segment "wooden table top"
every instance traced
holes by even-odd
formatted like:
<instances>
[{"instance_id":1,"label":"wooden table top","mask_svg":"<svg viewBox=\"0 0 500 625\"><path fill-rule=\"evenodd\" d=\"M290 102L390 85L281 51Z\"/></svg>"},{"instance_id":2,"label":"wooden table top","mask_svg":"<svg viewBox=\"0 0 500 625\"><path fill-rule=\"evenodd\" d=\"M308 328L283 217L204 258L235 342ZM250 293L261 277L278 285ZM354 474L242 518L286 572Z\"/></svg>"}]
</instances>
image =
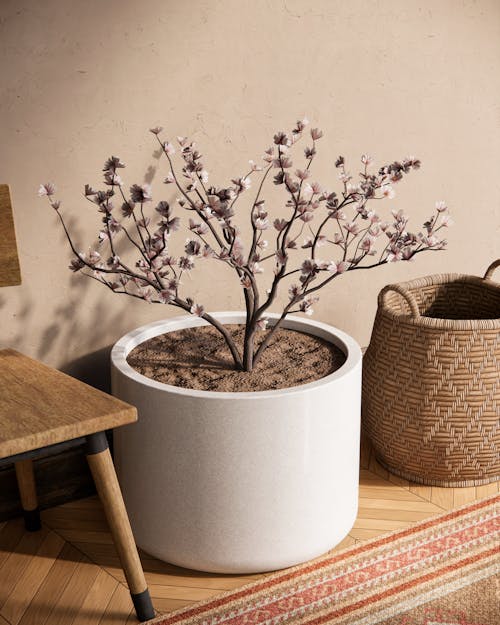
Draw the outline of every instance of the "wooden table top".
<instances>
[{"instance_id":1,"label":"wooden table top","mask_svg":"<svg viewBox=\"0 0 500 625\"><path fill-rule=\"evenodd\" d=\"M61 372L28 357L12 349L2 349L0 353L0 459L53 444L63 442L133 422L137 420L136 408Z\"/></svg>"}]
</instances>

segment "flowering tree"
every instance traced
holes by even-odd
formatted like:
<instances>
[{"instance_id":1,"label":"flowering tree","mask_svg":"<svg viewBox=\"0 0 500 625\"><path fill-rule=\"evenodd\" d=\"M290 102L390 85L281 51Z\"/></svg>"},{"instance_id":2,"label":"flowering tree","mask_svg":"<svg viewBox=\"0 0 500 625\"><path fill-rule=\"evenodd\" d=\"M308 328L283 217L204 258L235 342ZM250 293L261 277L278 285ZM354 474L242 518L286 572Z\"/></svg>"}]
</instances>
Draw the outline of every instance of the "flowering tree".
<instances>
[{"instance_id":1,"label":"flowering tree","mask_svg":"<svg viewBox=\"0 0 500 625\"><path fill-rule=\"evenodd\" d=\"M74 255L70 268L100 282L116 293L124 294L153 303L169 304L198 316L212 324L225 339L237 369L249 371L257 364L264 350L289 313L312 314L319 290L344 273L372 268L399 260L408 261L421 252L441 250L447 243L436 234L451 223L445 202L436 202L436 212L424 223L423 231L415 234L407 230L408 217L401 211L392 210L391 221L383 221L374 207L377 201L395 196L393 188L409 171L420 167L420 161L412 157L384 165L375 173L371 171L372 158L365 154L361 157L362 168L356 178L348 172L342 155L335 163L342 188L340 195L311 180L311 167L322 132L317 127L310 130L311 143L304 149L305 163L293 172L292 149L304 133L308 120L299 121L290 133L280 132L274 135L274 144L264 152L262 166L250 161L249 171L225 187L208 186L209 177L195 144L184 137L177 138L182 166L180 174L174 166L175 145L160 138L163 128L151 128L169 165L164 182L176 186L178 194L176 204L189 215L187 226L191 234L184 247L184 254L177 258L169 252L169 238L182 224L172 205L164 200L157 202L154 219L144 212L153 199L150 184L132 185L127 196L119 170L126 166L114 155L106 161L103 169L105 189L97 190L85 184L84 196L101 213L103 226L98 235L98 242L85 253L78 251L67 228L52 183L40 185L39 196L46 196L59 217ZM246 307L246 321L243 346L237 346L230 332L191 297L181 295L183 274L192 271L200 259L214 260L230 266L243 293ZM236 204L244 194L248 196L254 177L257 189L249 204L251 238L244 246L235 218ZM262 194L271 173L274 184L283 188L285 217L271 218ZM257 348L254 343L257 331L267 329L266 315L284 286L288 291L288 302ZM118 255L115 248L118 235L125 237L135 257L130 264ZM272 275L264 296L258 277L268 264ZM320 250L334 250L320 258Z\"/></svg>"}]
</instances>

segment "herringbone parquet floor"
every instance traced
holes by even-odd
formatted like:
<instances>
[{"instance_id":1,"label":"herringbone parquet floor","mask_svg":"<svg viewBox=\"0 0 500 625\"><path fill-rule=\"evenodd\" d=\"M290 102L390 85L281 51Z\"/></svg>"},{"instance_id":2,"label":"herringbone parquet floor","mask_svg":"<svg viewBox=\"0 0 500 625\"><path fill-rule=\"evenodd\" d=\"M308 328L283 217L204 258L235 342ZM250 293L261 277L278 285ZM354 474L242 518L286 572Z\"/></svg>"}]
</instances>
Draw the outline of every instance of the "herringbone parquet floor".
<instances>
[{"instance_id":1,"label":"herringbone parquet floor","mask_svg":"<svg viewBox=\"0 0 500 625\"><path fill-rule=\"evenodd\" d=\"M52 508L43 513L43 530L37 533L25 533L19 519L0 524L0 625L123 625L136 622L127 588L99 501L94 497ZM398 529L438 513L499 491L499 483L473 488L450 489L419 486L390 475L375 461L368 444L364 442L362 446L359 514L353 529L339 548ZM240 586L260 576L227 576L187 571L161 562L145 554L141 554L148 582L156 609L162 613Z\"/></svg>"}]
</instances>

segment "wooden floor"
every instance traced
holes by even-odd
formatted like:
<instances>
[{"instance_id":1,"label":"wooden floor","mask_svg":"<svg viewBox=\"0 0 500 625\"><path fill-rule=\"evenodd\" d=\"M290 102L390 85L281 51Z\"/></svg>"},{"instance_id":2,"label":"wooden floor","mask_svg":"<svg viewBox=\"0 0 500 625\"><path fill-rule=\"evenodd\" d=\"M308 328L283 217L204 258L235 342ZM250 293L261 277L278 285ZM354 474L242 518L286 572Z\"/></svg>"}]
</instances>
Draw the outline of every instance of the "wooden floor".
<instances>
[{"instance_id":1,"label":"wooden floor","mask_svg":"<svg viewBox=\"0 0 500 625\"><path fill-rule=\"evenodd\" d=\"M94 496L53 508L42 513L43 529L37 533L25 533L20 519L0 524L0 625L123 625L136 622L127 588L99 501ZM377 464L368 445L364 442L362 449L359 514L353 529L338 549L401 528L451 508L499 492L499 483L473 488L448 489L415 485L389 474ZM163 613L240 586L262 576L229 576L199 573L178 568L161 562L145 554L141 555L156 610Z\"/></svg>"}]
</instances>

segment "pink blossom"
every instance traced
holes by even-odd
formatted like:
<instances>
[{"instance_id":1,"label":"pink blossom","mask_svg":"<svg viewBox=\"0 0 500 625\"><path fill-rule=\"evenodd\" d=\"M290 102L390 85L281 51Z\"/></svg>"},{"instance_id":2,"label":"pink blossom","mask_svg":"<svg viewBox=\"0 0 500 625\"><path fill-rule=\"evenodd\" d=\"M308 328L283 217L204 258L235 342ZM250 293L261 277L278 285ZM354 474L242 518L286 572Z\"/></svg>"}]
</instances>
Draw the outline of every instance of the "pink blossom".
<instances>
[{"instance_id":1,"label":"pink blossom","mask_svg":"<svg viewBox=\"0 0 500 625\"><path fill-rule=\"evenodd\" d=\"M262 167L256 164L253 160L249 160L249 163L252 171L262 171Z\"/></svg>"},{"instance_id":2,"label":"pink blossom","mask_svg":"<svg viewBox=\"0 0 500 625\"><path fill-rule=\"evenodd\" d=\"M303 221L305 223L307 223L313 220L314 218L314 216L312 212L307 211L300 215L299 219Z\"/></svg>"},{"instance_id":3,"label":"pink blossom","mask_svg":"<svg viewBox=\"0 0 500 625\"><path fill-rule=\"evenodd\" d=\"M153 293L151 289L142 288L139 290L139 294L146 302L151 303L152 301Z\"/></svg>"},{"instance_id":4,"label":"pink blossom","mask_svg":"<svg viewBox=\"0 0 500 625\"><path fill-rule=\"evenodd\" d=\"M181 270L185 271L189 271L193 269L194 267L194 263L189 257L185 257L183 256L179 259L178 264Z\"/></svg>"},{"instance_id":5,"label":"pink blossom","mask_svg":"<svg viewBox=\"0 0 500 625\"><path fill-rule=\"evenodd\" d=\"M281 265L285 265L288 259L288 258L287 254L282 252L280 249L275 252L276 262Z\"/></svg>"},{"instance_id":6,"label":"pink blossom","mask_svg":"<svg viewBox=\"0 0 500 625\"><path fill-rule=\"evenodd\" d=\"M236 188L237 192L237 193L241 193L251 187L251 182L250 178L246 177L241 177L243 178L232 179L232 181Z\"/></svg>"},{"instance_id":7,"label":"pink blossom","mask_svg":"<svg viewBox=\"0 0 500 625\"><path fill-rule=\"evenodd\" d=\"M193 304L190 309L190 312L194 315L198 316L199 317L203 317L205 310L203 306L199 304Z\"/></svg>"},{"instance_id":8,"label":"pink blossom","mask_svg":"<svg viewBox=\"0 0 500 625\"><path fill-rule=\"evenodd\" d=\"M148 184L140 185L134 184L130 189L131 200L135 203L143 203L148 202L152 200L152 193L151 186Z\"/></svg>"},{"instance_id":9,"label":"pink blossom","mask_svg":"<svg viewBox=\"0 0 500 625\"><path fill-rule=\"evenodd\" d=\"M408 220L408 218L404 213L402 209L398 211L394 210L391 210L392 215L396 218L396 223L401 224L406 224Z\"/></svg>"},{"instance_id":10,"label":"pink blossom","mask_svg":"<svg viewBox=\"0 0 500 625\"><path fill-rule=\"evenodd\" d=\"M168 289L162 289L158 294L158 299L160 303L167 304L171 303L175 298L175 292L172 291Z\"/></svg>"},{"instance_id":11,"label":"pink blossom","mask_svg":"<svg viewBox=\"0 0 500 625\"><path fill-rule=\"evenodd\" d=\"M288 223L285 219L278 219L278 218L274 220L273 225L275 229L279 232L283 231L286 227L287 227Z\"/></svg>"},{"instance_id":12,"label":"pink blossom","mask_svg":"<svg viewBox=\"0 0 500 625\"><path fill-rule=\"evenodd\" d=\"M445 202L443 201L437 201L435 205L437 212L443 212L447 210L447 206Z\"/></svg>"},{"instance_id":13,"label":"pink blossom","mask_svg":"<svg viewBox=\"0 0 500 625\"><path fill-rule=\"evenodd\" d=\"M292 143L290 138L286 133L282 132L279 132L274 135L274 143L277 145L289 147Z\"/></svg>"},{"instance_id":14,"label":"pink blossom","mask_svg":"<svg viewBox=\"0 0 500 625\"><path fill-rule=\"evenodd\" d=\"M189 256L196 256L200 255L201 249L201 245L199 241L195 240L190 240L188 239L185 246L185 253Z\"/></svg>"},{"instance_id":15,"label":"pink blossom","mask_svg":"<svg viewBox=\"0 0 500 625\"><path fill-rule=\"evenodd\" d=\"M253 262L249 264L250 271L254 274L259 274L264 272L264 269L260 266L258 262Z\"/></svg>"},{"instance_id":16,"label":"pink blossom","mask_svg":"<svg viewBox=\"0 0 500 625\"><path fill-rule=\"evenodd\" d=\"M269 222L267 218L262 218L260 217L254 220L255 229L259 230L265 230L269 228Z\"/></svg>"},{"instance_id":17,"label":"pink blossom","mask_svg":"<svg viewBox=\"0 0 500 625\"><path fill-rule=\"evenodd\" d=\"M38 195L41 197L45 196L49 196L49 197L55 194L56 188L54 184L50 183L44 183L46 184L41 184L38 190Z\"/></svg>"},{"instance_id":18,"label":"pink blossom","mask_svg":"<svg viewBox=\"0 0 500 625\"><path fill-rule=\"evenodd\" d=\"M359 184L348 183L346 187L346 190L348 194L352 195L356 195L361 193L361 188Z\"/></svg>"},{"instance_id":19,"label":"pink blossom","mask_svg":"<svg viewBox=\"0 0 500 625\"><path fill-rule=\"evenodd\" d=\"M119 158L115 156L110 156L112 157L108 158L104 164L103 170L104 172L109 171L114 172L119 168L125 168L125 164Z\"/></svg>"},{"instance_id":20,"label":"pink blossom","mask_svg":"<svg viewBox=\"0 0 500 625\"><path fill-rule=\"evenodd\" d=\"M374 241L370 236L365 236L361 242L360 248L364 251L370 254Z\"/></svg>"},{"instance_id":21,"label":"pink blossom","mask_svg":"<svg viewBox=\"0 0 500 625\"><path fill-rule=\"evenodd\" d=\"M358 224L354 222L348 222L344 227L348 232L354 235L358 234L360 230L360 228Z\"/></svg>"},{"instance_id":22,"label":"pink blossom","mask_svg":"<svg viewBox=\"0 0 500 625\"><path fill-rule=\"evenodd\" d=\"M310 316L312 315L314 311L312 307L313 303L317 302L320 299L317 297L306 296L300 303L299 308L300 311L305 313L306 315Z\"/></svg>"},{"instance_id":23,"label":"pink blossom","mask_svg":"<svg viewBox=\"0 0 500 625\"><path fill-rule=\"evenodd\" d=\"M256 323L258 329L262 331L266 330L268 325L268 319L263 317L261 317Z\"/></svg>"},{"instance_id":24,"label":"pink blossom","mask_svg":"<svg viewBox=\"0 0 500 625\"><path fill-rule=\"evenodd\" d=\"M76 272L83 268L85 264L80 256L71 260L69 267L70 271Z\"/></svg>"},{"instance_id":25,"label":"pink blossom","mask_svg":"<svg viewBox=\"0 0 500 625\"><path fill-rule=\"evenodd\" d=\"M211 258L215 257L215 251L207 244L206 244L203 249L202 252L202 258Z\"/></svg>"},{"instance_id":26,"label":"pink blossom","mask_svg":"<svg viewBox=\"0 0 500 625\"><path fill-rule=\"evenodd\" d=\"M122 227L118 221L113 217L109 216L107 220L107 226L112 234L116 234L118 232L122 229Z\"/></svg>"},{"instance_id":27,"label":"pink blossom","mask_svg":"<svg viewBox=\"0 0 500 625\"><path fill-rule=\"evenodd\" d=\"M207 225L203 223L194 222L194 220L190 218L189 221L189 229L199 235L203 235L207 233L209 229Z\"/></svg>"},{"instance_id":28,"label":"pink blossom","mask_svg":"<svg viewBox=\"0 0 500 625\"><path fill-rule=\"evenodd\" d=\"M173 232L179 230L180 226L180 218L178 217L173 217L173 218L169 220L166 223L168 233Z\"/></svg>"},{"instance_id":29,"label":"pink blossom","mask_svg":"<svg viewBox=\"0 0 500 625\"><path fill-rule=\"evenodd\" d=\"M341 274L345 272L349 269L349 263L344 261L342 261L336 264L337 273Z\"/></svg>"},{"instance_id":30,"label":"pink blossom","mask_svg":"<svg viewBox=\"0 0 500 625\"><path fill-rule=\"evenodd\" d=\"M165 141L163 144L163 148L166 154L170 156L175 154L175 147L169 141Z\"/></svg>"},{"instance_id":31,"label":"pink blossom","mask_svg":"<svg viewBox=\"0 0 500 625\"><path fill-rule=\"evenodd\" d=\"M403 257L401 249L393 245L392 244L386 258L387 262L396 262L400 260L402 260Z\"/></svg>"},{"instance_id":32,"label":"pink blossom","mask_svg":"<svg viewBox=\"0 0 500 625\"><path fill-rule=\"evenodd\" d=\"M310 171L306 169L306 170L297 169L295 172L295 174L300 180L304 180L310 177Z\"/></svg>"},{"instance_id":33,"label":"pink blossom","mask_svg":"<svg viewBox=\"0 0 500 625\"><path fill-rule=\"evenodd\" d=\"M274 167L279 168L286 169L291 168L293 164L292 160L288 157L284 156L281 156L281 157L274 160L273 163Z\"/></svg>"},{"instance_id":34,"label":"pink blossom","mask_svg":"<svg viewBox=\"0 0 500 625\"><path fill-rule=\"evenodd\" d=\"M156 207L155 208L156 212L158 212L161 216L165 217L169 217L171 211L169 203L166 201L160 201Z\"/></svg>"},{"instance_id":35,"label":"pink blossom","mask_svg":"<svg viewBox=\"0 0 500 625\"><path fill-rule=\"evenodd\" d=\"M240 281L242 285L245 289L250 289L252 285L252 282L250 278L247 274L244 274L240 279Z\"/></svg>"},{"instance_id":36,"label":"pink blossom","mask_svg":"<svg viewBox=\"0 0 500 625\"><path fill-rule=\"evenodd\" d=\"M433 247L437 245L439 243L439 239L434 235L429 235L431 236L425 236L422 238L422 242L427 246L429 247Z\"/></svg>"},{"instance_id":37,"label":"pink blossom","mask_svg":"<svg viewBox=\"0 0 500 625\"><path fill-rule=\"evenodd\" d=\"M85 257L86 262L90 265L95 266L101 261L101 256L96 250L90 249Z\"/></svg>"},{"instance_id":38,"label":"pink blossom","mask_svg":"<svg viewBox=\"0 0 500 625\"><path fill-rule=\"evenodd\" d=\"M309 123L308 119L304 117L302 120L298 120L296 123L296 127L294 128L293 133L295 135L300 134Z\"/></svg>"},{"instance_id":39,"label":"pink blossom","mask_svg":"<svg viewBox=\"0 0 500 625\"><path fill-rule=\"evenodd\" d=\"M320 129L316 128L312 128L310 132L311 136L313 140L318 140L323 136L323 132Z\"/></svg>"},{"instance_id":40,"label":"pink blossom","mask_svg":"<svg viewBox=\"0 0 500 625\"><path fill-rule=\"evenodd\" d=\"M295 300L300 294L301 292L301 288L297 285L294 284L289 287L288 291L289 297L291 301Z\"/></svg>"},{"instance_id":41,"label":"pink blossom","mask_svg":"<svg viewBox=\"0 0 500 625\"><path fill-rule=\"evenodd\" d=\"M157 127L150 128L150 132L155 135L156 135L160 134L163 130L163 127L159 126L155 126Z\"/></svg>"},{"instance_id":42,"label":"pink blossom","mask_svg":"<svg viewBox=\"0 0 500 625\"><path fill-rule=\"evenodd\" d=\"M166 184L170 184L175 182L175 179L172 173L173 172L168 172L165 178L164 179L164 183Z\"/></svg>"},{"instance_id":43,"label":"pink blossom","mask_svg":"<svg viewBox=\"0 0 500 625\"><path fill-rule=\"evenodd\" d=\"M384 198L385 197L391 199L395 197L395 192L390 184L383 184L381 187L381 192Z\"/></svg>"},{"instance_id":44,"label":"pink blossom","mask_svg":"<svg viewBox=\"0 0 500 625\"><path fill-rule=\"evenodd\" d=\"M271 163L273 160L274 151L273 147L269 147L266 151L265 149L264 157L263 155L262 160L268 163Z\"/></svg>"},{"instance_id":45,"label":"pink blossom","mask_svg":"<svg viewBox=\"0 0 500 625\"><path fill-rule=\"evenodd\" d=\"M304 260L301 266L301 273L306 276L312 276L317 270L317 265L315 260L313 259L308 259Z\"/></svg>"},{"instance_id":46,"label":"pink blossom","mask_svg":"<svg viewBox=\"0 0 500 625\"><path fill-rule=\"evenodd\" d=\"M361 157L361 161L364 165L368 166L369 165L373 162L373 158L367 154L363 154Z\"/></svg>"},{"instance_id":47,"label":"pink blossom","mask_svg":"<svg viewBox=\"0 0 500 625\"><path fill-rule=\"evenodd\" d=\"M157 256L151 260L151 269L154 271L159 271L163 266L163 261L161 257Z\"/></svg>"}]
</instances>

